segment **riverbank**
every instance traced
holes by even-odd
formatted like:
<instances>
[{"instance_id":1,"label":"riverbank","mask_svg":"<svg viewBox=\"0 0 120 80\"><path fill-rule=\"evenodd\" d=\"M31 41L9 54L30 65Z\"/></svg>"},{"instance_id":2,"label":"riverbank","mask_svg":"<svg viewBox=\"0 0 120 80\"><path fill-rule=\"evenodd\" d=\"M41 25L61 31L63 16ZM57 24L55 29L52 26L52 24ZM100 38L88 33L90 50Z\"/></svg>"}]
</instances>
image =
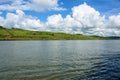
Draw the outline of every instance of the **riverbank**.
<instances>
[{"instance_id":1,"label":"riverbank","mask_svg":"<svg viewBox=\"0 0 120 80\"><path fill-rule=\"evenodd\" d=\"M90 36L79 34L69 34L57 32L51 32L37 31L32 31L19 29L12 28L14 29L9 29L1 27L0 28L0 40L103 40L116 39L114 40L119 39L120 39L119 37L104 37L94 36Z\"/></svg>"}]
</instances>

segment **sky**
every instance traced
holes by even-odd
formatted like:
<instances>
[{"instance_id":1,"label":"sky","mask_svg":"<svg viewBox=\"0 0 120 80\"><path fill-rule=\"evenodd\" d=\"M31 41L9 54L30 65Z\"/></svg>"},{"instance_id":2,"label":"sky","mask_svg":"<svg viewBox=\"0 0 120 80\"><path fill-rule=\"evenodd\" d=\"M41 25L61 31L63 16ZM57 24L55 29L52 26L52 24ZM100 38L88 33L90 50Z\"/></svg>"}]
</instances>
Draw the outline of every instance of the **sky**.
<instances>
[{"instance_id":1,"label":"sky","mask_svg":"<svg viewBox=\"0 0 120 80\"><path fill-rule=\"evenodd\" d=\"M5 27L8 28L17 28L29 30L38 31L42 31L61 32L73 34L95 35L100 36L120 36L120 0L0 0L0 25Z\"/></svg>"}]
</instances>

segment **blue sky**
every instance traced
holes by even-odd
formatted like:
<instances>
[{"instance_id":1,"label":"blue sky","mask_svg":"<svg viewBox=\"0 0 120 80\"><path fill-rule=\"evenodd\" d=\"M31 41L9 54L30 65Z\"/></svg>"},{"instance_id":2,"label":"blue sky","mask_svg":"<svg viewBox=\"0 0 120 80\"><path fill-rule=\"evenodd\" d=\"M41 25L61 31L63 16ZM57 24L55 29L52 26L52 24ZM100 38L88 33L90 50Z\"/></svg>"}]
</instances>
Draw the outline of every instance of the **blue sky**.
<instances>
[{"instance_id":1,"label":"blue sky","mask_svg":"<svg viewBox=\"0 0 120 80\"><path fill-rule=\"evenodd\" d=\"M67 33L77 33L89 35L111 36L120 36L120 5L120 0L0 0L0 24L5 27L10 28L12 27L26 29L30 30L45 31L63 32ZM93 20L92 18L91 16L93 16ZM32 22L33 24L30 23Z\"/></svg>"},{"instance_id":2,"label":"blue sky","mask_svg":"<svg viewBox=\"0 0 120 80\"><path fill-rule=\"evenodd\" d=\"M48 12L44 11L46 12L41 12L41 15L44 15L46 18L48 15L57 14L59 13L62 14L63 18L64 17L68 14L71 14L71 8L75 6L77 6L84 3L85 2L89 5L94 8L102 14L100 15L106 15L106 17L110 16L111 15L118 14L120 11L120 6L119 8L120 4L120 0L59 0L59 2L60 6L67 9L68 10L62 11L50 11ZM37 14L36 12L35 16ZM44 19L46 19L45 17ZM39 13L38 14L39 16Z\"/></svg>"},{"instance_id":3,"label":"blue sky","mask_svg":"<svg viewBox=\"0 0 120 80\"><path fill-rule=\"evenodd\" d=\"M41 20L42 18L44 22L45 21L47 17L47 16L55 14L60 14L58 13L62 14L63 18L64 17L68 14L71 14L71 9L72 7L77 6L84 3L85 2L89 5L93 7L101 13L101 15L106 15L107 17L114 14L118 14L120 11L120 6L119 8L120 2L120 0L59 0L59 2L58 2L61 7L62 7L67 9L64 11L51 11L37 12L32 13L31 11L29 12L28 13L28 14L36 16L37 15ZM42 15L43 15L43 17L39 16Z\"/></svg>"},{"instance_id":4,"label":"blue sky","mask_svg":"<svg viewBox=\"0 0 120 80\"><path fill-rule=\"evenodd\" d=\"M106 15L107 17L111 15L118 14L120 11L120 6L119 8L120 2L120 0L58 0L58 3L60 7L66 8L66 10L62 11L53 11L55 10L51 11L53 10L49 11L45 11L39 12L29 10L25 10L25 12L26 14L35 16L39 18L44 21L46 21L47 16L49 16L55 14L60 14L58 13L62 14L63 18L64 17L68 14L71 14L71 8L75 6L77 6L84 3L85 2L89 5L94 8L102 14L100 15ZM12 1L8 0L5 2L5 1L0 3L0 5L4 4L8 3L6 4L11 4L11 2ZM2 16L4 16L5 18L5 16L8 11L7 10L3 10L0 12L3 12ZM29 0L23 0L26 1L31 1ZM15 12L14 10L13 12ZM42 14L42 18L41 16Z\"/></svg>"},{"instance_id":5,"label":"blue sky","mask_svg":"<svg viewBox=\"0 0 120 80\"><path fill-rule=\"evenodd\" d=\"M67 8L69 11L73 6L77 6L85 2L89 5L93 7L97 10L101 12L103 14L108 12L114 9L119 9L120 7L119 8L120 2L120 0L60 0L64 3L63 7Z\"/></svg>"}]
</instances>

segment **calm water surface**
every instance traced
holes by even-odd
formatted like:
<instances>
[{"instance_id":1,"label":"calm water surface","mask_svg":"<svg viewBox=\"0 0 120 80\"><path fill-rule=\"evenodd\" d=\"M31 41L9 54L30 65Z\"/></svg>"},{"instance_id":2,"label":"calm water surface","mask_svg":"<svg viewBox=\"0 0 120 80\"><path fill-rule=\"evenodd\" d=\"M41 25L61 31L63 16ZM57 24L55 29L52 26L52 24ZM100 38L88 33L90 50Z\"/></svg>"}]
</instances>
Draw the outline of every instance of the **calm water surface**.
<instances>
[{"instance_id":1,"label":"calm water surface","mask_svg":"<svg viewBox=\"0 0 120 80\"><path fill-rule=\"evenodd\" d=\"M120 78L120 41L114 40L97 41L93 40L94 41L85 40L87 41L0 41L0 80L119 80Z\"/></svg>"}]
</instances>

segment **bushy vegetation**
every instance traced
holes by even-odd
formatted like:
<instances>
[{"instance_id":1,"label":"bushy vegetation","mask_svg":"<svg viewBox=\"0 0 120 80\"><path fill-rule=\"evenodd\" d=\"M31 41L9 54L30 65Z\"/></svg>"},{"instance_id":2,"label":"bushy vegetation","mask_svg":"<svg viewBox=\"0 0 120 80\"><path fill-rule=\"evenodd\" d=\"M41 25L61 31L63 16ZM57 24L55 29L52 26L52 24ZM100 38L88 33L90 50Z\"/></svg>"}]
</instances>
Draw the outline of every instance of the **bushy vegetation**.
<instances>
[{"instance_id":1,"label":"bushy vegetation","mask_svg":"<svg viewBox=\"0 0 120 80\"><path fill-rule=\"evenodd\" d=\"M79 34L73 34L59 33L55 32L57 33L53 32L45 32L35 31L31 31L19 29L14 29L16 28L11 29L7 29L0 26L0 40L99 40L108 39L112 39L109 37L105 38L107 37L92 36L87 36ZM120 38L116 38L119 39L120 39Z\"/></svg>"}]
</instances>

